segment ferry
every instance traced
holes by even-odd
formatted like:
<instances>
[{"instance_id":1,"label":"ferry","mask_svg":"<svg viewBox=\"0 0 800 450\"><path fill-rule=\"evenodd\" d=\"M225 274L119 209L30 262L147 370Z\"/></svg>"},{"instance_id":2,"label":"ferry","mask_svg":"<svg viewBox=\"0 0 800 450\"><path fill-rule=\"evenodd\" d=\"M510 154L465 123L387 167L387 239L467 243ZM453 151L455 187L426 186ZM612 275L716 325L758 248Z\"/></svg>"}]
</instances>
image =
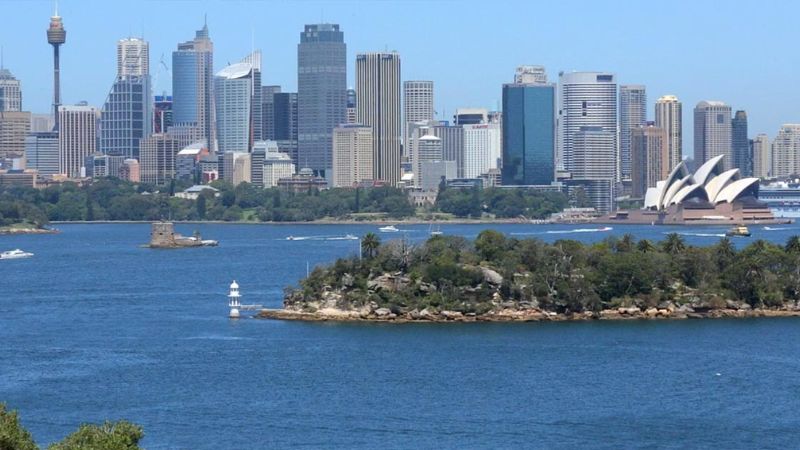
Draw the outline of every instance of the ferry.
<instances>
[{"instance_id":1,"label":"ferry","mask_svg":"<svg viewBox=\"0 0 800 450\"><path fill-rule=\"evenodd\" d=\"M731 237L750 237L751 233L746 226L736 226L726 231L725 235Z\"/></svg>"},{"instance_id":2,"label":"ferry","mask_svg":"<svg viewBox=\"0 0 800 450\"><path fill-rule=\"evenodd\" d=\"M35 255L32 253L23 251L19 249L11 250L0 253L0 259L16 259L29 258Z\"/></svg>"},{"instance_id":3,"label":"ferry","mask_svg":"<svg viewBox=\"0 0 800 450\"><path fill-rule=\"evenodd\" d=\"M379 228L379 231L384 232L399 232L399 229L392 225L387 225L389 226L384 226Z\"/></svg>"}]
</instances>

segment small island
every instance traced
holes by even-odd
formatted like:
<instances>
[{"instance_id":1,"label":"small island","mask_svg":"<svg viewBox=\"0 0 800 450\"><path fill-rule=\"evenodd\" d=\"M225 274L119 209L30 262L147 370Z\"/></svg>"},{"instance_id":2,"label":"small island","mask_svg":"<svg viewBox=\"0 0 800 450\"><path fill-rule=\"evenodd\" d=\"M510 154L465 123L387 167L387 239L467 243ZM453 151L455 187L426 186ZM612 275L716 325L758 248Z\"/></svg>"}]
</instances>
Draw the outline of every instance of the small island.
<instances>
[{"instance_id":1,"label":"small island","mask_svg":"<svg viewBox=\"0 0 800 450\"><path fill-rule=\"evenodd\" d=\"M437 235L420 246L410 246L402 240L381 244L376 235L368 234L362 239L362 255L341 259L330 265L316 268L296 287L286 288L283 309L261 311L259 318L317 321L422 322L498 322L631 319L667 319L800 316L800 237L791 237L784 247L758 239L739 251L727 237L710 247L689 247L678 234L670 234L661 243L635 239L630 234L589 245L571 240L560 240L551 244L535 239L515 239L487 229L472 242L461 237Z\"/></svg>"}]
</instances>

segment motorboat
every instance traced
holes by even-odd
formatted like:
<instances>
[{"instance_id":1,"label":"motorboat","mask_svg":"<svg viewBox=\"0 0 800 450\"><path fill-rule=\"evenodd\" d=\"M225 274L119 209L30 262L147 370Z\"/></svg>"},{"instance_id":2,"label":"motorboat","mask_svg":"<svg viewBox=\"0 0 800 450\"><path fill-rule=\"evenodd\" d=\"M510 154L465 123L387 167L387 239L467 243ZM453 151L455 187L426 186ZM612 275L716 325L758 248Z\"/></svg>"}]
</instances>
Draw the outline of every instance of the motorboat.
<instances>
[{"instance_id":1,"label":"motorboat","mask_svg":"<svg viewBox=\"0 0 800 450\"><path fill-rule=\"evenodd\" d=\"M399 232L399 229L397 228L393 225L387 225L389 226L384 226L379 228L379 231L384 232Z\"/></svg>"},{"instance_id":2,"label":"motorboat","mask_svg":"<svg viewBox=\"0 0 800 450\"><path fill-rule=\"evenodd\" d=\"M746 226L735 226L730 229L726 231L725 235L731 237L750 237L751 233Z\"/></svg>"},{"instance_id":3,"label":"motorboat","mask_svg":"<svg viewBox=\"0 0 800 450\"><path fill-rule=\"evenodd\" d=\"M16 259L29 258L35 255L32 253L23 251L19 249L11 250L0 253L0 259Z\"/></svg>"}]
</instances>

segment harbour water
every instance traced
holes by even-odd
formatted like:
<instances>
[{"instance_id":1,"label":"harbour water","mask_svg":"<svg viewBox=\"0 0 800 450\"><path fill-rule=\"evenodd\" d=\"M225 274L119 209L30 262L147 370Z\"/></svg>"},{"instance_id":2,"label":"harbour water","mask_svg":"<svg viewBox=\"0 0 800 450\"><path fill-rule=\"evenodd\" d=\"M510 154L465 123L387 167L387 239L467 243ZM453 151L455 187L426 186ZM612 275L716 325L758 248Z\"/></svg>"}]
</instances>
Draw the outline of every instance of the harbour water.
<instances>
[{"instance_id":1,"label":"harbour water","mask_svg":"<svg viewBox=\"0 0 800 450\"><path fill-rule=\"evenodd\" d=\"M279 448L302 446L312 448L630 448L796 448L800 403L800 322L794 319L443 325L330 324L227 319L226 293L232 278L240 283L244 302L280 307L283 287L296 282L310 266L357 252L358 241L339 238L378 230L375 225L178 225L176 230L189 236L196 228L203 236L220 241L220 247L156 251L138 247L149 239L148 224L60 225L60 235L0 236L0 250L19 248L36 253L34 258L0 262L0 401L20 411L22 421L42 445L58 440L85 421L126 418L144 426L146 449ZM713 244L726 228L619 226L604 232L594 225L442 225L442 232L474 238L481 229L494 228L515 236L593 241L628 232L639 238L661 240L667 232L680 232L691 244ZM783 244L800 226L750 227L754 237L734 239L738 246L761 238ZM418 242L428 237L429 225L398 225L399 233L379 233L382 239L402 237Z\"/></svg>"}]
</instances>

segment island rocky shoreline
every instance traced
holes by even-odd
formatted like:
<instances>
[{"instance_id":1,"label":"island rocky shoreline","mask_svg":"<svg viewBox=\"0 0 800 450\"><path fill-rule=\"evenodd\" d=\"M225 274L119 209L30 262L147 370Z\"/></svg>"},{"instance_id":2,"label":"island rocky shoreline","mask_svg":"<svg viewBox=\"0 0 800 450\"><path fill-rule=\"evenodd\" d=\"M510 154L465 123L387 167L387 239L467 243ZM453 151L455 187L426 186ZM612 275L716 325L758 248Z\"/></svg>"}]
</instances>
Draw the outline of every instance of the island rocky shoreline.
<instances>
[{"instance_id":1,"label":"island rocky shoreline","mask_svg":"<svg viewBox=\"0 0 800 450\"><path fill-rule=\"evenodd\" d=\"M769 309L759 308L754 309L748 308L695 309L690 307L674 308L650 308L643 310L637 307L623 307L603 310L598 312L589 311L578 313L558 313L539 310L518 310L504 309L484 314L464 313L453 311L443 311L433 312L426 310L396 314L387 309L378 308L372 311L356 311L327 308L312 312L288 309L263 309L256 316L256 318L291 321L324 322L369 322L402 324L403 323L479 323L498 322L502 323L519 322L554 322L608 320L671 320L794 317L800 317L800 305L792 308Z\"/></svg>"}]
</instances>

